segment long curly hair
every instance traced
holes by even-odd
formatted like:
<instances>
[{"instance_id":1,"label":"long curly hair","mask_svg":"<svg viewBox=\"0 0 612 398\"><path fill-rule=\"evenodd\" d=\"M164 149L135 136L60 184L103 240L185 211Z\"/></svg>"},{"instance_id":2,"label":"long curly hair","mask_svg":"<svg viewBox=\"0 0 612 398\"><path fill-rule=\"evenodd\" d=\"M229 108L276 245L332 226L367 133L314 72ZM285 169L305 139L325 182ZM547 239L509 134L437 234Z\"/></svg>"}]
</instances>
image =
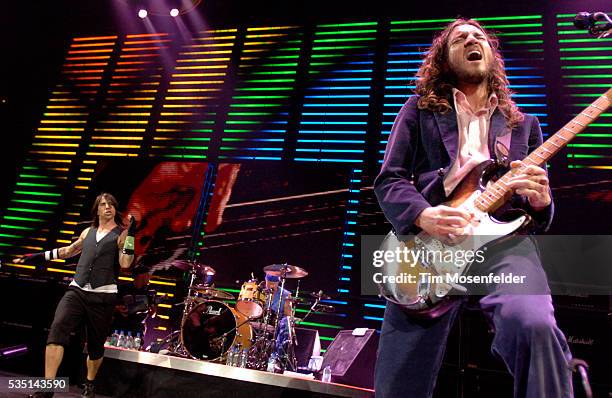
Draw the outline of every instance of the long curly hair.
<instances>
[{"instance_id":1,"label":"long curly hair","mask_svg":"<svg viewBox=\"0 0 612 398\"><path fill-rule=\"evenodd\" d=\"M451 102L452 94L452 88L456 87L457 79L455 75L449 68L448 53L448 43L451 32L458 26L466 24L473 25L484 33L492 50L494 58L492 68L488 76L488 83L489 93L495 93L498 99L498 107L505 118L508 127L513 128L525 118L516 105L511 98L512 92L508 87L509 83L505 71L504 62L499 49L499 41L495 35L487 31L477 22L471 19L459 18L446 26L434 39L431 47L417 73L416 92L420 97L418 101L418 107L436 112L446 113L452 110Z\"/></svg>"}]
</instances>

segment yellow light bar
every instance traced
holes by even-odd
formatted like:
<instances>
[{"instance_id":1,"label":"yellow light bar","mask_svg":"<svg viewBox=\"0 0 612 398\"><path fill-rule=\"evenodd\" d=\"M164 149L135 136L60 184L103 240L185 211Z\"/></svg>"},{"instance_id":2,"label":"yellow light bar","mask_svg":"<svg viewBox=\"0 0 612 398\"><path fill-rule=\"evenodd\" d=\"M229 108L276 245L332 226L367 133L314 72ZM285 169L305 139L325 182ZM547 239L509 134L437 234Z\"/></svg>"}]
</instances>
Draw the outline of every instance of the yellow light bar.
<instances>
[{"instance_id":1,"label":"yellow light bar","mask_svg":"<svg viewBox=\"0 0 612 398\"><path fill-rule=\"evenodd\" d=\"M194 80L190 80L186 81L173 81L169 83L172 85L189 85L210 84L222 84L225 82L222 80L209 80L211 81L201 80L198 81Z\"/></svg>"},{"instance_id":2,"label":"yellow light bar","mask_svg":"<svg viewBox=\"0 0 612 398\"><path fill-rule=\"evenodd\" d=\"M88 56L90 57L85 56L83 57L67 57L66 60L74 61L81 60L105 60L110 58L110 56Z\"/></svg>"},{"instance_id":3,"label":"yellow light bar","mask_svg":"<svg viewBox=\"0 0 612 398\"><path fill-rule=\"evenodd\" d=\"M73 44L69 47L72 48L93 47L112 46L116 43L112 42L101 42L99 43L95 43L77 44Z\"/></svg>"},{"instance_id":4,"label":"yellow light bar","mask_svg":"<svg viewBox=\"0 0 612 398\"><path fill-rule=\"evenodd\" d=\"M190 96L186 97L165 97L165 100L198 100L213 99L217 97L208 97L204 96L198 97Z\"/></svg>"},{"instance_id":5,"label":"yellow light bar","mask_svg":"<svg viewBox=\"0 0 612 398\"><path fill-rule=\"evenodd\" d=\"M62 73L67 74L75 74L94 73L102 73L105 71L102 69L84 69L80 70L66 70L62 71Z\"/></svg>"},{"instance_id":6,"label":"yellow light bar","mask_svg":"<svg viewBox=\"0 0 612 398\"><path fill-rule=\"evenodd\" d=\"M64 127L65 128L59 127L39 127L38 126L37 131L63 131L65 132L70 131L74 131L83 132L85 128L73 127L68 128Z\"/></svg>"},{"instance_id":7,"label":"yellow light bar","mask_svg":"<svg viewBox=\"0 0 612 398\"><path fill-rule=\"evenodd\" d=\"M4 263L4 265L5 265L18 268L29 269L36 269L36 266L26 265L20 264L8 263Z\"/></svg>"},{"instance_id":8,"label":"yellow light bar","mask_svg":"<svg viewBox=\"0 0 612 398\"><path fill-rule=\"evenodd\" d=\"M117 39L117 36L95 36L93 37L82 37L74 38L73 41L77 42L86 41L105 40Z\"/></svg>"},{"instance_id":9,"label":"yellow light bar","mask_svg":"<svg viewBox=\"0 0 612 398\"><path fill-rule=\"evenodd\" d=\"M165 46L154 47L156 46L152 47L141 47L127 48L123 48L122 51L125 52L143 51L154 50L166 49L169 47Z\"/></svg>"},{"instance_id":10,"label":"yellow light bar","mask_svg":"<svg viewBox=\"0 0 612 398\"><path fill-rule=\"evenodd\" d=\"M226 72L216 72L218 73L212 72L214 73L181 73L173 74L172 76L173 78L182 77L199 77L226 76Z\"/></svg>"},{"instance_id":11,"label":"yellow light bar","mask_svg":"<svg viewBox=\"0 0 612 398\"><path fill-rule=\"evenodd\" d=\"M80 136L69 136L51 135L35 135L34 138L41 139L78 139L76 140L83 138Z\"/></svg>"},{"instance_id":12,"label":"yellow light bar","mask_svg":"<svg viewBox=\"0 0 612 398\"><path fill-rule=\"evenodd\" d=\"M139 58L154 57L158 57L161 55L158 53L150 53L148 54L124 54L120 55L120 58Z\"/></svg>"},{"instance_id":13,"label":"yellow light bar","mask_svg":"<svg viewBox=\"0 0 612 398\"><path fill-rule=\"evenodd\" d=\"M139 154L131 153L115 153L95 152L87 152L86 155L89 156L95 156L114 157L118 157L122 156L127 157L137 157L138 155Z\"/></svg>"},{"instance_id":14,"label":"yellow light bar","mask_svg":"<svg viewBox=\"0 0 612 398\"><path fill-rule=\"evenodd\" d=\"M87 63L75 64L69 63L62 65L66 68L75 67L87 67L102 66L106 66L109 64L106 62L99 62L95 63Z\"/></svg>"},{"instance_id":15,"label":"yellow light bar","mask_svg":"<svg viewBox=\"0 0 612 398\"><path fill-rule=\"evenodd\" d=\"M64 269L60 269L47 267L47 271L53 272L64 273L71 274L75 274L75 271Z\"/></svg>"},{"instance_id":16,"label":"yellow light bar","mask_svg":"<svg viewBox=\"0 0 612 398\"><path fill-rule=\"evenodd\" d=\"M136 140L138 141L143 140L143 137L133 136L91 136L92 140Z\"/></svg>"},{"instance_id":17,"label":"yellow light bar","mask_svg":"<svg viewBox=\"0 0 612 398\"><path fill-rule=\"evenodd\" d=\"M176 283L166 282L154 280L150 280L151 285L152 284L163 285L172 286L176 286Z\"/></svg>"},{"instance_id":18,"label":"yellow light bar","mask_svg":"<svg viewBox=\"0 0 612 398\"><path fill-rule=\"evenodd\" d=\"M159 39L155 40L150 40L130 41L126 41L122 44L127 45L145 44L156 43L166 43L171 41L172 40L164 39Z\"/></svg>"},{"instance_id":19,"label":"yellow light bar","mask_svg":"<svg viewBox=\"0 0 612 398\"><path fill-rule=\"evenodd\" d=\"M126 38L129 39L135 38L154 37L167 37L168 35L168 33L153 33L149 34L134 34L126 35Z\"/></svg>"},{"instance_id":20,"label":"yellow light bar","mask_svg":"<svg viewBox=\"0 0 612 398\"><path fill-rule=\"evenodd\" d=\"M78 147L79 145L80 144L72 143L34 143L31 145L38 146L58 147Z\"/></svg>"},{"instance_id":21,"label":"yellow light bar","mask_svg":"<svg viewBox=\"0 0 612 398\"><path fill-rule=\"evenodd\" d=\"M103 131L114 132L118 131L131 132L145 132L145 129L141 129L131 128L130 129L126 128L125 129L121 128L95 128L94 131Z\"/></svg>"},{"instance_id":22,"label":"yellow light bar","mask_svg":"<svg viewBox=\"0 0 612 398\"><path fill-rule=\"evenodd\" d=\"M44 124L56 124L60 123L73 124L82 124L86 123L86 120L67 120L55 119L52 119L48 120L41 120L41 123Z\"/></svg>"},{"instance_id":23,"label":"yellow light bar","mask_svg":"<svg viewBox=\"0 0 612 398\"><path fill-rule=\"evenodd\" d=\"M112 148L133 149L137 149L141 147L138 145L134 145L114 144L90 144L91 149L92 148Z\"/></svg>"},{"instance_id":24,"label":"yellow light bar","mask_svg":"<svg viewBox=\"0 0 612 398\"><path fill-rule=\"evenodd\" d=\"M212 88L208 89L168 89L168 92L175 92L173 93L182 92L208 92L221 91L221 89L219 88Z\"/></svg>"},{"instance_id":25,"label":"yellow light bar","mask_svg":"<svg viewBox=\"0 0 612 398\"><path fill-rule=\"evenodd\" d=\"M62 155L75 156L76 154L76 152L69 152L49 151L28 151L31 153L38 154L57 155Z\"/></svg>"},{"instance_id":26,"label":"yellow light bar","mask_svg":"<svg viewBox=\"0 0 612 398\"><path fill-rule=\"evenodd\" d=\"M68 51L68 54L83 54L102 53L109 53L113 51L112 49L98 49L96 50L72 50Z\"/></svg>"},{"instance_id":27,"label":"yellow light bar","mask_svg":"<svg viewBox=\"0 0 612 398\"><path fill-rule=\"evenodd\" d=\"M277 26L275 27L251 27L246 30L249 31L254 31L273 30L292 29L298 28L298 26Z\"/></svg>"},{"instance_id":28,"label":"yellow light bar","mask_svg":"<svg viewBox=\"0 0 612 398\"><path fill-rule=\"evenodd\" d=\"M225 29L209 30L205 30L201 32L203 33L233 33L237 32L237 30L236 28L233 28L229 29Z\"/></svg>"}]
</instances>

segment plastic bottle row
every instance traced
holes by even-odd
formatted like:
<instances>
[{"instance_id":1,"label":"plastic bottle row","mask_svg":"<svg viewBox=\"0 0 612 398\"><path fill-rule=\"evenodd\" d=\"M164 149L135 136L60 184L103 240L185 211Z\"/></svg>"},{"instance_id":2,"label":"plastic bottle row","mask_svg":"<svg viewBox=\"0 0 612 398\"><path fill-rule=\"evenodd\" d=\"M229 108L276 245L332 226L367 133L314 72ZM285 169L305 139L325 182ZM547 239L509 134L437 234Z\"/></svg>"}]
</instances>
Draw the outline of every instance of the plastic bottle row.
<instances>
[{"instance_id":1,"label":"plastic bottle row","mask_svg":"<svg viewBox=\"0 0 612 398\"><path fill-rule=\"evenodd\" d=\"M122 330L115 330L112 335L108 337L106 341L105 346L110 346L139 350L141 349L143 342L139 331L134 338L132 334L131 330L126 333Z\"/></svg>"},{"instance_id":2,"label":"plastic bottle row","mask_svg":"<svg viewBox=\"0 0 612 398\"><path fill-rule=\"evenodd\" d=\"M242 344L236 344L230 348L227 354L226 361L226 365L244 368L247 368L248 354L248 349L246 348L242 349Z\"/></svg>"}]
</instances>

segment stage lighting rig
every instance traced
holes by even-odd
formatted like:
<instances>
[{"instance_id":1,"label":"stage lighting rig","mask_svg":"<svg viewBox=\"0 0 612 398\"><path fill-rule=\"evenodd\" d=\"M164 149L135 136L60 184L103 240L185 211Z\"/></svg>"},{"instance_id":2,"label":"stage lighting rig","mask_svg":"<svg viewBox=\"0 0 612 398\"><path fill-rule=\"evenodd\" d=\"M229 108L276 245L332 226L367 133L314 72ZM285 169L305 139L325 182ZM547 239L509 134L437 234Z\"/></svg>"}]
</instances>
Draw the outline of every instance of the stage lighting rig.
<instances>
[{"instance_id":1,"label":"stage lighting rig","mask_svg":"<svg viewBox=\"0 0 612 398\"><path fill-rule=\"evenodd\" d=\"M130 6L139 17L143 19L149 17L170 17L174 18L188 13L197 8L203 0L123 0L122 1Z\"/></svg>"}]
</instances>

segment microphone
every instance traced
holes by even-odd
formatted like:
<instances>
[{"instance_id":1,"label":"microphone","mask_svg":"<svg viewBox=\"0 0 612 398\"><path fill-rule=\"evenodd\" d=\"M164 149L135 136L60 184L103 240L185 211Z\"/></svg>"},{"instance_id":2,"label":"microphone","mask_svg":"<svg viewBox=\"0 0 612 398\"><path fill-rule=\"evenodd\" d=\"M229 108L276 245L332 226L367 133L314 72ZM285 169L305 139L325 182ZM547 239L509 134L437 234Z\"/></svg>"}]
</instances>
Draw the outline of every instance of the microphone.
<instances>
[{"instance_id":1,"label":"microphone","mask_svg":"<svg viewBox=\"0 0 612 398\"><path fill-rule=\"evenodd\" d=\"M595 20L592 13L586 12L580 12L575 16L574 21L574 25L577 29L581 29L588 30L591 26L595 24Z\"/></svg>"},{"instance_id":2,"label":"microphone","mask_svg":"<svg viewBox=\"0 0 612 398\"><path fill-rule=\"evenodd\" d=\"M578 29L584 29L588 30L591 35L602 35L599 37L605 37L609 35L612 28L612 19L606 14L602 12L588 13L590 12L579 12L574 19L574 26ZM597 25L597 21L607 21L607 23Z\"/></svg>"}]
</instances>

